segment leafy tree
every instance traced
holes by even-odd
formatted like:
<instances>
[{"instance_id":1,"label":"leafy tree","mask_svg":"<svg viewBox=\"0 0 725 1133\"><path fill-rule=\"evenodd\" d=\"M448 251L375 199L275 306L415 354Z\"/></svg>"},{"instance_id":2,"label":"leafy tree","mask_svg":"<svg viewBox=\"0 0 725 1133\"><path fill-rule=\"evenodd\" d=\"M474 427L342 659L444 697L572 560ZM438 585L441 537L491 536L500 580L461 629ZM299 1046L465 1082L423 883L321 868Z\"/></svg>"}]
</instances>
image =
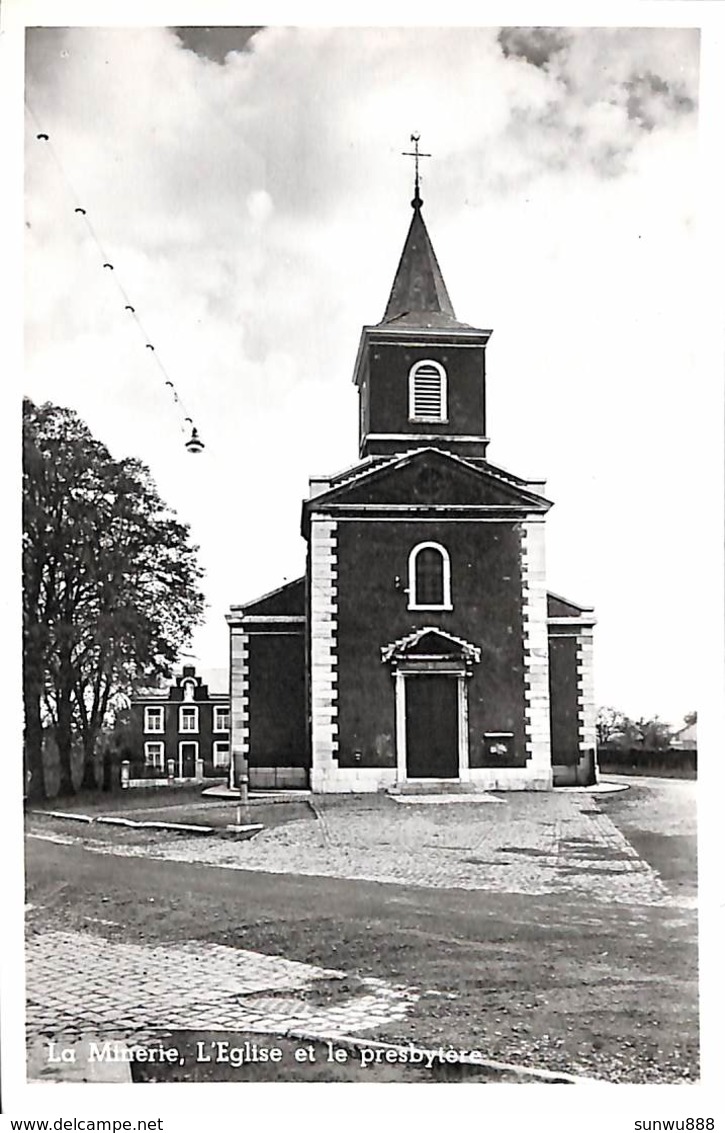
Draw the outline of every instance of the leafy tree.
<instances>
[{"instance_id":1,"label":"leafy tree","mask_svg":"<svg viewBox=\"0 0 725 1133\"><path fill-rule=\"evenodd\" d=\"M598 710L596 722L597 738L599 744L603 745L619 743L626 743L631 731L631 721L624 713L609 706L603 706Z\"/></svg>"},{"instance_id":2,"label":"leafy tree","mask_svg":"<svg viewBox=\"0 0 725 1133\"><path fill-rule=\"evenodd\" d=\"M634 724L636 740L643 748L661 750L669 748L672 733L670 727L656 716L650 719L640 718Z\"/></svg>"},{"instance_id":3,"label":"leafy tree","mask_svg":"<svg viewBox=\"0 0 725 1133\"><path fill-rule=\"evenodd\" d=\"M684 717L684 721L685 725L689 726L697 723L698 716L697 709L688 713Z\"/></svg>"},{"instance_id":4,"label":"leafy tree","mask_svg":"<svg viewBox=\"0 0 725 1133\"><path fill-rule=\"evenodd\" d=\"M146 466L134 459L115 460L74 412L48 403L40 406L24 401L23 550L25 747L36 794L42 781L42 731L44 719L52 723L58 748L62 793L72 792L71 753L75 735L83 744L85 785L95 785L95 748L99 733L119 696L156 677L168 675L204 610L196 548L189 543L189 532L160 499Z\"/></svg>"},{"instance_id":5,"label":"leafy tree","mask_svg":"<svg viewBox=\"0 0 725 1133\"><path fill-rule=\"evenodd\" d=\"M128 698L121 696L119 706L112 714L112 718L102 728L97 741L100 752L104 780L120 782L120 765L123 760L133 762L143 762L143 745L144 735L140 718L131 710Z\"/></svg>"},{"instance_id":6,"label":"leafy tree","mask_svg":"<svg viewBox=\"0 0 725 1133\"><path fill-rule=\"evenodd\" d=\"M667 749L671 739L671 730L657 715L650 719L642 717L634 721L624 713L611 707L601 707L598 712L596 722L598 743L603 746L631 747L638 746L649 749Z\"/></svg>"}]
</instances>

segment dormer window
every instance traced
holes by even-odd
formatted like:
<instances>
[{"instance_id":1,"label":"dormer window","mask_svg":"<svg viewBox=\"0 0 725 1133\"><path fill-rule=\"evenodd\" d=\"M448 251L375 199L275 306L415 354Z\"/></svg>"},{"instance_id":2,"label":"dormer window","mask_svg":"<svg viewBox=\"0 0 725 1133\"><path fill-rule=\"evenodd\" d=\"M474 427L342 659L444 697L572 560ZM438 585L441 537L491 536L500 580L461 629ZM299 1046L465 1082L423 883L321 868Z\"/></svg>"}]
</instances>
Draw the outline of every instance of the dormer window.
<instances>
[{"instance_id":1,"label":"dormer window","mask_svg":"<svg viewBox=\"0 0 725 1133\"><path fill-rule=\"evenodd\" d=\"M451 584L450 557L445 547L437 543L427 542L415 546L409 555L409 584L408 591L409 609L452 610L451 597Z\"/></svg>"},{"instance_id":2,"label":"dormer window","mask_svg":"<svg viewBox=\"0 0 725 1133\"><path fill-rule=\"evenodd\" d=\"M433 422L447 422L447 376L445 370L439 363L429 360L425 360L416 363L410 370L409 379L409 417L410 421Z\"/></svg>"}]
</instances>

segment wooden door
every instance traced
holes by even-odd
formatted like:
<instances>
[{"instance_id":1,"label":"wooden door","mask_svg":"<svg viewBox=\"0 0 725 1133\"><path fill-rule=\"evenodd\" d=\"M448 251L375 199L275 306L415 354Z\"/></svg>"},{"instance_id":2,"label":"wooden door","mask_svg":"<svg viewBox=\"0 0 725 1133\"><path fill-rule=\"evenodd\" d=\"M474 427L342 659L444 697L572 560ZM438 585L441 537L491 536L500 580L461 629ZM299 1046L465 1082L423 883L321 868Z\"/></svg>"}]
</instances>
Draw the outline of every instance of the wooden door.
<instances>
[{"instance_id":1,"label":"wooden door","mask_svg":"<svg viewBox=\"0 0 725 1133\"><path fill-rule=\"evenodd\" d=\"M181 742L179 749L179 761L180 765L178 774L180 778L194 778L196 775L196 764L197 746L196 742Z\"/></svg>"},{"instance_id":2,"label":"wooden door","mask_svg":"<svg viewBox=\"0 0 725 1133\"><path fill-rule=\"evenodd\" d=\"M459 778L459 766L458 679L454 676L435 674L417 674L405 678L406 728L406 757L408 778Z\"/></svg>"}]
</instances>

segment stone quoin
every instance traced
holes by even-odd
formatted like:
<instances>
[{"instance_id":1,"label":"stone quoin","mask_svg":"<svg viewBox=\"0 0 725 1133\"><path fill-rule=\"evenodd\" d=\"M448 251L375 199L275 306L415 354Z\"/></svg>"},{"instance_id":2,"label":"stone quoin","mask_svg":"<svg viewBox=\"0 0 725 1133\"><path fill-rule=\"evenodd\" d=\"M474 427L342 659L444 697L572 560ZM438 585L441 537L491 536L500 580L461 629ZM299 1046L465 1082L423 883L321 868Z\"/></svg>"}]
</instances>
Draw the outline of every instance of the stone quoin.
<instances>
[{"instance_id":1,"label":"stone quoin","mask_svg":"<svg viewBox=\"0 0 725 1133\"><path fill-rule=\"evenodd\" d=\"M489 463L486 417L486 348L492 332L458 322L425 224L417 183L412 218L382 322L363 327L353 374L359 397L359 463L336 475L312 477L302 509L302 534L307 543L306 575L230 611L231 785L248 775L251 788L309 787L316 792L368 792L390 789L438 791L459 783L478 789L538 789L595 781L595 711L592 681L593 611L546 591L545 524L550 506L543 480L526 480Z\"/></svg>"}]
</instances>

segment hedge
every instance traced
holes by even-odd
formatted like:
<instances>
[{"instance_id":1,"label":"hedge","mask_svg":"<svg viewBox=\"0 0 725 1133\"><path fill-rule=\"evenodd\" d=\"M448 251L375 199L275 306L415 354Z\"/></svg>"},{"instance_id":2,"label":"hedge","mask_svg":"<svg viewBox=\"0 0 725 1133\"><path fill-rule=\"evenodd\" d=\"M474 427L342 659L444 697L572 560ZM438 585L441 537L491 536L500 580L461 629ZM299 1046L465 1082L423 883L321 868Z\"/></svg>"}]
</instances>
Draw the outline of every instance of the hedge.
<instances>
[{"instance_id":1,"label":"hedge","mask_svg":"<svg viewBox=\"0 0 725 1133\"><path fill-rule=\"evenodd\" d=\"M635 747L626 748L610 745L600 745L598 749L598 762L600 771L616 773L662 774L677 777L694 777L697 772L697 749L658 749Z\"/></svg>"}]
</instances>

